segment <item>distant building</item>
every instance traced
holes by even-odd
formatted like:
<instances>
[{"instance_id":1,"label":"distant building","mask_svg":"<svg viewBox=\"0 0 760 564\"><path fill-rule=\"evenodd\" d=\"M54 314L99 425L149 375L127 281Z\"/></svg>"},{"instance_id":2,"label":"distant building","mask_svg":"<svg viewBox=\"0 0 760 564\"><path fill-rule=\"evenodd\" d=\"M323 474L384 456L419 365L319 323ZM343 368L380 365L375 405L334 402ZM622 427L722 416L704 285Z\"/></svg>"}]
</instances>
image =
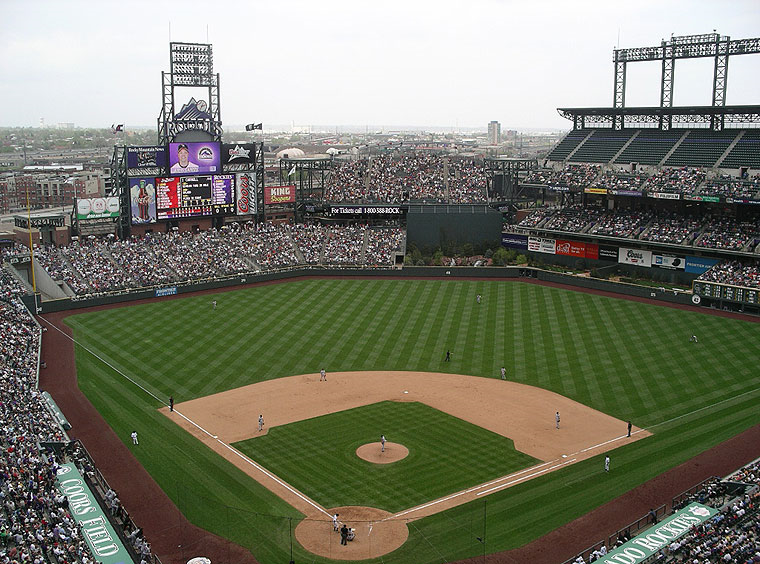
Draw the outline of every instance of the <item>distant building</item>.
<instances>
[{"instance_id":1,"label":"distant building","mask_svg":"<svg viewBox=\"0 0 760 564\"><path fill-rule=\"evenodd\" d=\"M497 145L500 143L501 133L501 127L499 121L491 121L488 125L488 133L487 135L488 139L488 143L492 145Z\"/></svg>"}]
</instances>

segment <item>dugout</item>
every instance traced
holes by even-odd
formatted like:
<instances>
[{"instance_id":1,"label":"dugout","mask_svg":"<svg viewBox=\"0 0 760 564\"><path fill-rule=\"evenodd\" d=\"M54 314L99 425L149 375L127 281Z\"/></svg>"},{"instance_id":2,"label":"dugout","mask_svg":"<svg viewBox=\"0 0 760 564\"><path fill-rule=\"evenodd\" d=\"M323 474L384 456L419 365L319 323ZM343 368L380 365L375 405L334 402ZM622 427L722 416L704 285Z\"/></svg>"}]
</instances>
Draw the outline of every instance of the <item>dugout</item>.
<instances>
[{"instance_id":1,"label":"dugout","mask_svg":"<svg viewBox=\"0 0 760 564\"><path fill-rule=\"evenodd\" d=\"M410 205L407 214L407 245L413 244L420 248L444 248L449 244L461 245L469 243L475 246L486 244L496 244L500 240L502 227L502 214L485 204L459 205L433 204L431 205Z\"/></svg>"}]
</instances>

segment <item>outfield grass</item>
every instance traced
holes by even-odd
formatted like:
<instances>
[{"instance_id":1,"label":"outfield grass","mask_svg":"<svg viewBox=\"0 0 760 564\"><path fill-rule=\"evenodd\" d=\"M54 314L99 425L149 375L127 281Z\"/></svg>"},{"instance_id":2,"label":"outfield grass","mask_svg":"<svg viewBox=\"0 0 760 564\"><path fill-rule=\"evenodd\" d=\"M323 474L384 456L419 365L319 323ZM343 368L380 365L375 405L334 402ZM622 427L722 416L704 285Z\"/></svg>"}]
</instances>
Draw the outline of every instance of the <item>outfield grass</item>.
<instances>
[{"instance_id":1,"label":"outfield grass","mask_svg":"<svg viewBox=\"0 0 760 564\"><path fill-rule=\"evenodd\" d=\"M601 460L592 459L487 497L487 506L474 502L410 524L410 541L382 562L440 562L480 554L484 514L488 525L488 553L522 545L760 421L757 409L760 356L760 325L669 308L510 281L306 280L230 292L170 300L67 317L77 340L119 371L77 346L77 366L81 388L126 443L133 428L141 434L141 448L136 453L146 468L193 521L250 548L263 564L288 561L288 518L299 514L155 411L171 395L179 402L263 380L317 371L372 370L438 371L497 378L503 364L513 380L545 388L655 432L654 436L612 452L614 473L601 474ZM297 562L324 562L296 547ZM442 362L446 349L452 350L452 363ZM699 344L688 342L691 334L699 335ZM314 487L326 477L313 475Z\"/></svg>"}]
</instances>

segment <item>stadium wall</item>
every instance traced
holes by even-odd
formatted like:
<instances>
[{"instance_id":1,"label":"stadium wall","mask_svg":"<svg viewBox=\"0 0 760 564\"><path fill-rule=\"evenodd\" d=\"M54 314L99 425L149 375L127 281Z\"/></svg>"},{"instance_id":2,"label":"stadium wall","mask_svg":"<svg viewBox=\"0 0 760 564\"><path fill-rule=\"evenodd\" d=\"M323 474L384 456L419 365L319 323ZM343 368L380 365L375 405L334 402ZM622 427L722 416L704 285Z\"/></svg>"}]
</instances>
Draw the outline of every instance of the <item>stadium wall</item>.
<instances>
[{"instance_id":1,"label":"stadium wall","mask_svg":"<svg viewBox=\"0 0 760 564\"><path fill-rule=\"evenodd\" d=\"M242 277L238 276L220 280L206 281L197 283L140 290L84 298L70 298L47 301L38 304L37 313L49 313L147 299L152 299L201 291L243 286L263 282L315 276L336 277L384 277L403 278L510 279L531 278L548 282L591 289L619 294L660 300L672 303L691 304L691 294L660 288L651 288L592 278L569 275L530 268L510 267L406 267L402 270L303 268ZM21 298L31 311L35 311L34 296L25 296Z\"/></svg>"}]
</instances>

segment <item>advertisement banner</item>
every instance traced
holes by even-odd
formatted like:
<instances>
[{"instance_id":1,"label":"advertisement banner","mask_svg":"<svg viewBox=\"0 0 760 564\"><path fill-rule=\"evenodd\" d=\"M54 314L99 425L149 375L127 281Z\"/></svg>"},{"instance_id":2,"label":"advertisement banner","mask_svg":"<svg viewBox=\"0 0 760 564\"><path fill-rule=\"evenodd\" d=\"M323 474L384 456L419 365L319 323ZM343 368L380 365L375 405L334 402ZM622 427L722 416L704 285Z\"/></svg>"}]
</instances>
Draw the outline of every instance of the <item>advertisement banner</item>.
<instances>
[{"instance_id":1,"label":"advertisement banner","mask_svg":"<svg viewBox=\"0 0 760 564\"><path fill-rule=\"evenodd\" d=\"M596 188L588 187L583 189L585 193L598 194L607 194L607 189L605 188Z\"/></svg>"},{"instance_id":2,"label":"advertisement banner","mask_svg":"<svg viewBox=\"0 0 760 564\"><path fill-rule=\"evenodd\" d=\"M240 144L222 144L222 164L254 164L256 155L256 144L251 144L242 143Z\"/></svg>"},{"instance_id":3,"label":"advertisement banner","mask_svg":"<svg viewBox=\"0 0 760 564\"><path fill-rule=\"evenodd\" d=\"M248 172L246 173L238 173L236 176L236 215L240 215L257 214L256 180L256 176L254 172Z\"/></svg>"},{"instance_id":4,"label":"advertisement banner","mask_svg":"<svg viewBox=\"0 0 760 564\"><path fill-rule=\"evenodd\" d=\"M572 256L584 258L586 257L585 243L579 242L560 240L556 240L556 254L559 255Z\"/></svg>"},{"instance_id":5,"label":"advertisement banner","mask_svg":"<svg viewBox=\"0 0 760 564\"><path fill-rule=\"evenodd\" d=\"M404 213L404 208L397 206L329 206L329 213L333 214L348 215L360 215L364 214L375 215L399 215Z\"/></svg>"},{"instance_id":6,"label":"advertisement banner","mask_svg":"<svg viewBox=\"0 0 760 564\"><path fill-rule=\"evenodd\" d=\"M135 225L151 223L156 223L156 217L155 178L129 178L130 192L131 224Z\"/></svg>"},{"instance_id":7,"label":"advertisement banner","mask_svg":"<svg viewBox=\"0 0 760 564\"><path fill-rule=\"evenodd\" d=\"M179 175L221 172L221 154L220 144L216 142L190 142L186 143L169 143L169 160L170 174L175 175Z\"/></svg>"},{"instance_id":8,"label":"advertisement banner","mask_svg":"<svg viewBox=\"0 0 760 564\"><path fill-rule=\"evenodd\" d=\"M653 198L660 199L677 200L681 199L681 195L679 193L663 192L652 192L648 195Z\"/></svg>"},{"instance_id":9,"label":"advertisement banner","mask_svg":"<svg viewBox=\"0 0 760 564\"><path fill-rule=\"evenodd\" d=\"M524 250L528 250L528 236L524 235L516 234L502 233L502 246L512 248Z\"/></svg>"},{"instance_id":10,"label":"advertisement banner","mask_svg":"<svg viewBox=\"0 0 760 564\"><path fill-rule=\"evenodd\" d=\"M552 239L535 237L528 237L528 250L530 251L543 253L550 254L555 254L556 248L556 240Z\"/></svg>"},{"instance_id":11,"label":"advertisement banner","mask_svg":"<svg viewBox=\"0 0 760 564\"><path fill-rule=\"evenodd\" d=\"M594 562L601 564L640 564L690 531L705 522L718 513L716 509L697 503L693 503L676 512L619 547L614 549Z\"/></svg>"},{"instance_id":12,"label":"advertisement banner","mask_svg":"<svg viewBox=\"0 0 760 564\"><path fill-rule=\"evenodd\" d=\"M283 186L264 186L264 201L265 205L291 203L295 203L295 197L296 189L295 185L287 185Z\"/></svg>"},{"instance_id":13,"label":"advertisement banner","mask_svg":"<svg viewBox=\"0 0 760 564\"><path fill-rule=\"evenodd\" d=\"M620 248L618 255L618 262L633 265L647 267L651 267L652 255L651 251L645 250L625 248Z\"/></svg>"},{"instance_id":14,"label":"advertisement banner","mask_svg":"<svg viewBox=\"0 0 760 564\"><path fill-rule=\"evenodd\" d=\"M641 191L628 190L612 189L608 189L608 193L612 195L627 196L640 197L643 195Z\"/></svg>"},{"instance_id":15,"label":"advertisement banner","mask_svg":"<svg viewBox=\"0 0 760 564\"><path fill-rule=\"evenodd\" d=\"M739 198L726 197L726 202L730 204L756 204L756 205L760 204L760 200L749 199Z\"/></svg>"},{"instance_id":16,"label":"advertisement banner","mask_svg":"<svg viewBox=\"0 0 760 564\"><path fill-rule=\"evenodd\" d=\"M720 202L720 196L707 196L688 194L684 194L684 199L687 200L693 201L716 202Z\"/></svg>"},{"instance_id":17,"label":"advertisement banner","mask_svg":"<svg viewBox=\"0 0 760 564\"><path fill-rule=\"evenodd\" d=\"M685 266L685 272L700 274L704 273L720 261L719 260L710 258L687 256Z\"/></svg>"},{"instance_id":18,"label":"advertisement banner","mask_svg":"<svg viewBox=\"0 0 760 564\"><path fill-rule=\"evenodd\" d=\"M679 269L683 270L685 267L685 257L680 257L667 255L663 255L654 254L652 257L652 266L674 269Z\"/></svg>"},{"instance_id":19,"label":"advertisement banner","mask_svg":"<svg viewBox=\"0 0 760 564\"><path fill-rule=\"evenodd\" d=\"M85 198L77 200L77 220L82 221L105 218L119 218L119 201L118 197L106 197L104 198Z\"/></svg>"},{"instance_id":20,"label":"advertisement banner","mask_svg":"<svg viewBox=\"0 0 760 564\"><path fill-rule=\"evenodd\" d=\"M155 290L155 297L161 297L173 295L177 295L177 289L176 285L171 287L159 288Z\"/></svg>"},{"instance_id":21,"label":"advertisement banner","mask_svg":"<svg viewBox=\"0 0 760 564\"><path fill-rule=\"evenodd\" d=\"M587 243L585 245L585 258L597 260L599 259L599 244Z\"/></svg>"},{"instance_id":22,"label":"advertisement banner","mask_svg":"<svg viewBox=\"0 0 760 564\"><path fill-rule=\"evenodd\" d=\"M56 488L67 498L71 514L81 530L81 534L93 553L98 562L105 564L120 564L132 562L131 556L120 540L94 496L73 462L60 465L57 471Z\"/></svg>"},{"instance_id":23,"label":"advertisement banner","mask_svg":"<svg viewBox=\"0 0 760 564\"><path fill-rule=\"evenodd\" d=\"M598 258L601 260L611 260L617 262L618 260L619 251L618 247L612 246L603 245L599 245L598 250Z\"/></svg>"},{"instance_id":24,"label":"advertisement banner","mask_svg":"<svg viewBox=\"0 0 760 564\"><path fill-rule=\"evenodd\" d=\"M166 149L162 146L138 146L136 147L127 147L127 168L163 167L166 167Z\"/></svg>"}]
</instances>

